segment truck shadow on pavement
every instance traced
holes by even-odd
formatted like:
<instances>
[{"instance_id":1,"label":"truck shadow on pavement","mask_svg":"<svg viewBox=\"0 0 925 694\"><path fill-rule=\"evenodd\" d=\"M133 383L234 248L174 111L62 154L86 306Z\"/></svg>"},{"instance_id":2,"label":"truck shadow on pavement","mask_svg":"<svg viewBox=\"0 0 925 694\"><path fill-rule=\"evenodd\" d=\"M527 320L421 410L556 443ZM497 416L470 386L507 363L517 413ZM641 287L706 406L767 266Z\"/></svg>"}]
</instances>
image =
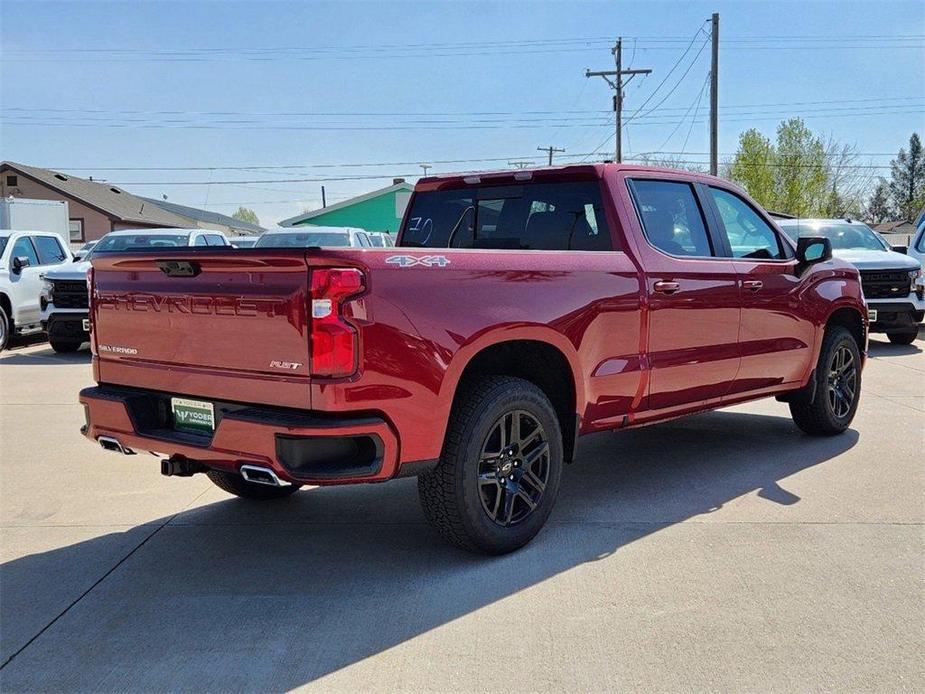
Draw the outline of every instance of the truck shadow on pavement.
<instances>
[{"instance_id":1,"label":"truck shadow on pavement","mask_svg":"<svg viewBox=\"0 0 925 694\"><path fill-rule=\"evenodd\" d=\"M87 349L69 353L58 353L49 347L45 349L25 352L14 350L7 352L0 353L0 364L27 366L32 366L41 364L46 365L50 363L67 364L91 364L91 352Z\"/></svg>"},{"instance_id":2,"label":"truck shadow on pavement","mask_svg":"<svg viewBox=\"0 0 925 694\"><path fill-rule=\"evenodd\" d=\"M292 689L401 644L558 575L608 557L637 540L692 518L710 523L709 515L740 496L755 493L768 503L768 517L779 519L801 500L786 489L784 478L832 459L854 446L859 438L854 430L828 440L803 436L787 418L734 412L714 412L638 430L583 438L578 462L566 470L558 504L545 530L525 550L500 558L473 557L445 545L422 520L413 479L378 485L313 489L278 503L261 505L233 499L205 505L129 530L9 561L2 566L4 661L21 649L2 673L5 690L120 690L257 691ZM91 579L67 596L55 595L56 587L82 561L96 561ZM99 559L118 542L135 551L116 567ZM458 645L469 653L492 653L497 644L475 641ZM509 634L523 633L515 618ZM47 626L70 603L65 615Z\"/></svg>"}]
</instances>

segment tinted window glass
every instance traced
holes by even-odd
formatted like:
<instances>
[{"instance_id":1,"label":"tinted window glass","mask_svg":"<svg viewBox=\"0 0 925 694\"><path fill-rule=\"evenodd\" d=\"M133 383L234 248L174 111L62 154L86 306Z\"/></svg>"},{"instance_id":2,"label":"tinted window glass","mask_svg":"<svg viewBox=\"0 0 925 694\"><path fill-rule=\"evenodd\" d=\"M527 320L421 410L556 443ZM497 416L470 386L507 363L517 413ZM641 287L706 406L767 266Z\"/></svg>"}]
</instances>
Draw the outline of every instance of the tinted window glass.
<instances>
[{"instance_id":1,"label":"tinted window glass","mask_svg":"<svg viewBox=\"0 0 925 694\"><path fill-rule=\"evenodd\" d=\"M254 247L287 248L332 247L350 247L350 239L348 233L318 232L285 232L281 233L266 233L262 235Z\"/></svg>"},{"instance_id":2,"label":"tinted window glass","mask_svg":"<svg viewBox=\"0 0 925 694\"><path fill-rule=\"evenodd\" d=\"M205 235L201 235L196 237L192 245L196 247L201 247L209 245L207 237Z\"/></svg>"},{"instance_id":3,"label":"tinted window glass","mask_svg":"<svg viewBox=\"0 0 925 694\"><path fill-rule=\"evenodd\" d=\"M40 264L36 253L32 243L28 237L20 237L14 244L11 254L11 258L22 257L28 258L29 262L31 266L36 266Z\"/></svg>"},{"instance_id":4,"label":"tinted window glass","mask_svg":"<svg viewBox=\"0 0 925 694\"><path fill-rule=\"evenodd\" d=\"M784 227L785 231L792 237L797 236L801 237L824 236L830 239L833 249L846 250L861 250L882 251L889 250L885 241L866 225L857 223L850 224L828 223L823 224L815 223L788 223Z\"/></svg>"},{"instance_id":5,"label":"tinted window glass","mask_svg":"<svg viewBox=\"0 0 925 694\"><path fill-rule=\"evenodd\" d=\"M734 257L756 259L781 259L785 257L776 233L754 210L750 205L737 195L725 190L710 187L710 191L720 215Z\"/></svg>"},{"instance_id":6,"label":"tinted window glass","mask_svg":"<svg viewBox=\"0 0 925 694\"><path fill-rule=\"evenodd\" d=\"M94 256L100 252L127 251L169 247L186 246L189 238L187 234L156 234L118 235L110 234L102 238L93 249Z\"/></svg>"},{"instance_id":7,"label":"tinted window glass","mask_svg":"<svg viewBox=\"0 0 925 694\"><path fill-rule=\"evenodd\" d=\"M68 257L57 238L52 237L38 236L33 239L39 258L41 264L45 265L62 264Z\"/></svg>"},{"instance_id":8,"label":"tinted window glass","mask_svg":"<svg viewBox=\"0 0 925 694\"><path fill-rule=\"evenodd\" d=\"M632 187L637 208L646 237L652 245L671 255L704 257L713 255L702 213L691 185L686 183L650 180L633 180Z\"/></svg>"},{"instance_id":9,"label":"tinted window glass","mask_svg":"<svg viewBox=\"0 0 925 694\"><path fill-rule=\"evenodd\" d=\"M916 250L920 252L925 252L925 231L919 233L919 236L916 245ZM0 247L0 254L2 254L2 247Z\"/></svg>"},{"instance_id":10,"label":"tinted window glass","mask_svg":"<svg viewBox=\"0 0 925 694\"><path fill-rule=\"evenodd\" d=\"M0 256L2 256L5 249L8 243L8 237L0 237Z\"/></svg>"},{"instance_id":11,"label":"tinted window glass","mask_svg":"<svg viewBox=\"0 0 925 694\"><path fill-rule=\"evenodd\" d=\"M226 244L224 239L222 236L215 234L210 234L205 236L210 246L225 246Z\"/></svg>"},{"instance_id":12,"label":"tinted window glass","mask_svg":"<svg viewBox=\"0 0 925 694\"><path fill-rule=\"evenodd\" d=\"M401 246L556 250L613 250L612 241L604 220L599 182L544 183L488 188L474 188L416 193L414 197L402 238Z\"/></svg>"}]
</instances>

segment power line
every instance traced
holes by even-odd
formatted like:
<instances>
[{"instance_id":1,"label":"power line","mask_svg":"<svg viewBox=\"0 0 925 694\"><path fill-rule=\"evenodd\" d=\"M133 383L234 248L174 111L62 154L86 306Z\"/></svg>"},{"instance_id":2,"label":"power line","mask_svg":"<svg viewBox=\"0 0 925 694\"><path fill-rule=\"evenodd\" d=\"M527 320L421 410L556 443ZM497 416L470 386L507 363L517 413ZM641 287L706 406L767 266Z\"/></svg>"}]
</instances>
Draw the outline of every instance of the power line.
<instances>
[{"instance_id":1,"label":"power line","mask_svg":"<svg viewBox=\"0 0 925 694\"><path fill-rule=\"evenodd\" d=\"M694 108L695 104L698 110L704 92L710 79L708 75L695 98L691 103L681 119L662 144L657 148L660 150L664 148L675 134L680 128L686 118ZM696 112L691 121L691 128L692 128L696 118ZM690 130L688 136L689 138Z\"/></svg>"},{"instance_id":2,"label":"power line","mask_svg":"<svg viewBox=\"0 0 925 694\"><path fill-rule=\"evenodd\" d=\"M46 108L0 107L0 112L29 113L81 113L134 115L241 116L300 117L315 116L387 117L404 116L471 116L548 115L611 114L611 109L575 110L480 111L411 112L314 111L275 112L223 111L136 110L110 109ZM847 104L896 101L903 102L916 101L925 99L925 95L915 96L905 95L897 97L879 97L786 102L781 101L746 104L735 104L723 107L723 110L733 109L830 104ZM668 111L683 111L681 107L668 107L649 110Z\"/></svg>"},{"instance_id":3,"label":"power line","mask_svg":"<svg viewBox=\"0 0 925 694\"><path fill-rule=\"evenodd\" d=\"M634 121L647 116L653 113L655 109L659 108L674 93L690 72L693 67L697 62L704 49L709 42L709 36L701 45L698 51L674 86L669 91L656 105L646 112L642 112L643 107L640 108L635 115L631 116L627 119L627 124Z\"/></svg>"}]
</instances>

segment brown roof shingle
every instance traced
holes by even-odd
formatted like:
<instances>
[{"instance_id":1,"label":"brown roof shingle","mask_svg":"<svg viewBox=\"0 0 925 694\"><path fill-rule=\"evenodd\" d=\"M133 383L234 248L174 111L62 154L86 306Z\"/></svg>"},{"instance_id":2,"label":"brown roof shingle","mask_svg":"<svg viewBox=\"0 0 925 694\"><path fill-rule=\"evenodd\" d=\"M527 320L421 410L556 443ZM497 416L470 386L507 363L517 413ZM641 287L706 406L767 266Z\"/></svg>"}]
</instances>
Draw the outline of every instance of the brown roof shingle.
<instances>
[{"instance_id":1,"label":"brown roof shingle","mask_svg":"<svg viewBox=\"0 0 925 694\"><path fill-rule=\"evenodd\" d=\"M150 202L107 183L102 183L42 168L23 165L15 162L5 161L0 163L0 167L14 170L62 193L98 209L122 221L166 227L184 228L194 226L189 219L168 211Z\"/></svg>"}]
</instances>

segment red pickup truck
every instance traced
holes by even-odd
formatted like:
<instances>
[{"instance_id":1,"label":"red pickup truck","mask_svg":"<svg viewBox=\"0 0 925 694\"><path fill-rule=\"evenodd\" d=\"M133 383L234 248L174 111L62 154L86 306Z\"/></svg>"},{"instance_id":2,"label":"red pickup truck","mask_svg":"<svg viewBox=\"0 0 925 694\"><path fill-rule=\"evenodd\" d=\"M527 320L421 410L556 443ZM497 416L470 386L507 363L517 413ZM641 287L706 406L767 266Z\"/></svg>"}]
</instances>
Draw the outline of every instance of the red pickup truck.
<instances>
[{"instance_id":1,"label":"red pickup truck","mask_svg":"<svg viewBox=\"0 0 925 694\"><path fill-rule=\"evenodd\" d=\"M202 472L231 494L254 499L283 498L305 485L375 482L417 475L424 513L447 540L470 550L502 554L524 545L540 530L554 505L564 463L574 460L577 437L591 432L634 427L771 395L788 402L795 423L809 435L834 435L848 428L857 409L868 334L858 271L832 257L828 238L801 238L795 246L758 205L732 183L705 175L625 165L598 164L421 179L411 198L395 248L182 248L93 256L90 280L94 386L80 392L86 415L85 436L110 450L161 452L163 474L184 476Z\"/></svg>"}]
</instances>

